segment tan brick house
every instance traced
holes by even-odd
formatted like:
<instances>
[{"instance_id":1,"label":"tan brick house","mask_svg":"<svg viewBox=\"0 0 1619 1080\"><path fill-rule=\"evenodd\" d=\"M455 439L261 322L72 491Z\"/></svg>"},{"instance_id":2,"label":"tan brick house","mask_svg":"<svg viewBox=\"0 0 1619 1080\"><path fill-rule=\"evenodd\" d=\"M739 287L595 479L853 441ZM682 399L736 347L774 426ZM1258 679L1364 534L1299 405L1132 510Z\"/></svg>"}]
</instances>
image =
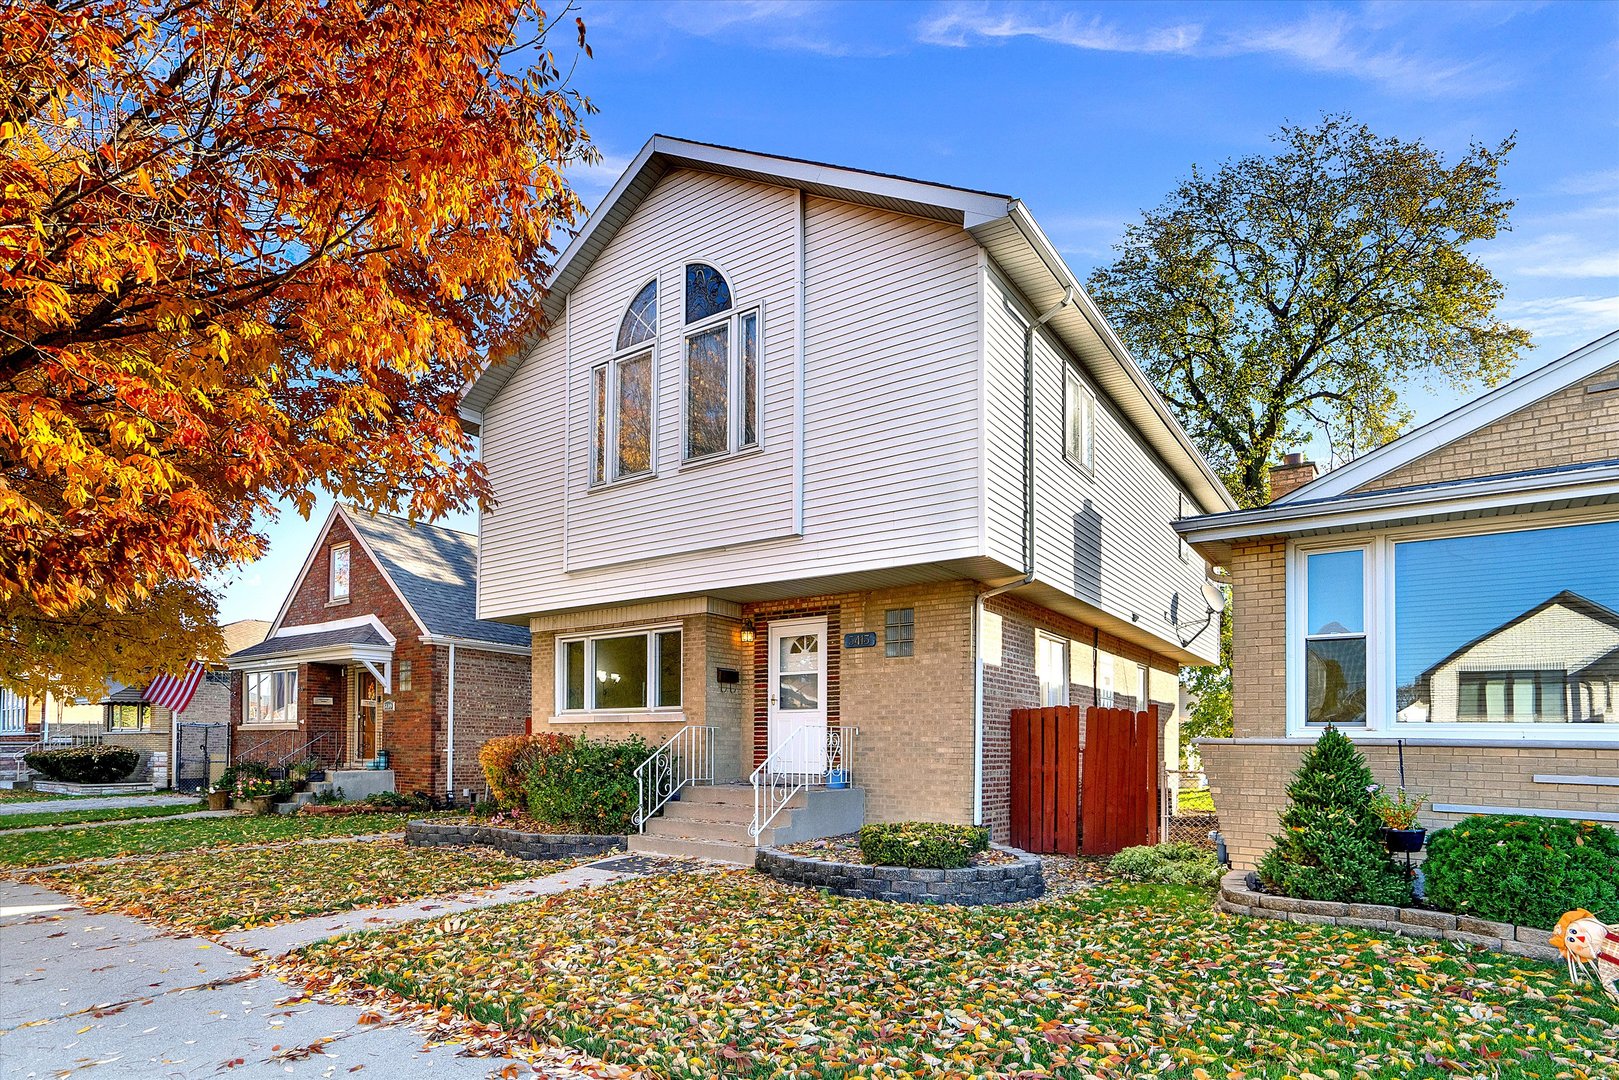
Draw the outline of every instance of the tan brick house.
<instances>
[{"instance_id":1,"label":"tan brick house","mask_svg":"<svg viewBox=\"0 0 1619 1080\"><path fill-rule=\"evenodd\" d=\"M657 136L644 147L562 258L545 300L550 332L519 362L493 366L466 389L462 416L481 429L483 456L499 505L482 520L479 613L532 631L535 729L666 742L711 732L714 779L738 782L851 770L868 818L986 822L999 838L1008 835L1010 710L1056 704L1177 705L1180 665L1210 663L1219 648L1204 602L1205 564L1172 531L1176 516L1231 507L1230 499L1020 202L1001 196ZM716 838L730 822L698 822L678 839Z\"/></svg>"},{"instance_id":2,"label":"tan brick house","mask_svg":"<svg viewBox=\"0 0 1619 1080\"><path fill-rule=\"evenodd\" d=\"M466 533L339 505L332 510L263 641L226 657L232 672L232 758L284 763L314 756L332 768L357 768L386 754L398 791L437 794L484 789L476 751L490 737L524 732L528 721L530 690L529 634L520 628L475 618L478 538Z\"/></svg>"},{"instance_id":3,"label":"tan brick house","mask_svg":"<svg viewBox=\"0 0 1619 1080\"><path fill-rule=\"evenodd\" d=\"M1234 597L1234 738L1200 743L1234 865L1250 868L1267 848L1287 782L1304 748L1330 723L1361 744L1380 782L1395 784L1402 749L1407 789L1432 797L1423 823L1440 828L1467 814L1505 812L1619 823L1619 335L1618 331L1522 376L1322 477L1295 457L1273 475L1274 500L1264 508L1187 519L1176 526L1198 551L1230 571Z\"/></svg>"}]
</instances>

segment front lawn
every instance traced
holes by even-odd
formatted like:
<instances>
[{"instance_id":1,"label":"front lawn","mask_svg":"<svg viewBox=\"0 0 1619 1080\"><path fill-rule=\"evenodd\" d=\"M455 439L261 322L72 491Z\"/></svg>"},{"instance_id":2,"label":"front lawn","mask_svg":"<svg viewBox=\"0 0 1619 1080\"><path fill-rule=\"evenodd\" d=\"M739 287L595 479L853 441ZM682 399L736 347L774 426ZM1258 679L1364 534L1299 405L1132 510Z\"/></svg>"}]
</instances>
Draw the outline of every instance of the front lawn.
<instances>
[{"instance_id":1,"label":"front lawn","mask_svg":"<svg viewBox=\"0 0 1619 1080\"><path fill-rule=\"evenodd\" d=\"M293 957L292 972L318 990L363 982L546 1042L552 1038L605 1059L679 1078L805 1076L1294 1078L1596 1077L1619 1070L1619 1009L1589 989L1575 993L1559 968L1354 930L1241 919L1215 914L1207 891L1117 884L1017 908L935 908L838 899L735 872L648 879L318 944Z\"/></svg>"},{"instance_id":2,"label":"front lawn","mask_svg":"<svg viewBox=\"0 0 1619 1080\"><path fill-rule=\"evenodd\" d=\"M63 887L75 893L90 907L155 919L180 929L209 932L242 930L290 920L468 890L539 876L562 868L525 862L484 849L410 848L398 841L386 840L311 846L211 851L106 865L93 865L39 874L34 879L49 887Z\"/></svg>"},{"instance_id":3,"label":"front lawn","mask_svg":"<svg viewBox=\"0 0 1619 1080\"><path fill-rule=\"evenodd\" d=\"M0 833L0 866L25 867L134 855L171 853L200 849L260 843L278 843L302 839L400 832L414 815L397 814L319 815L275 815L256 817L199 818L108 827L54 829L44 832Z\"/></svg>"},{"instance_id":4,"label":"front lawn","mask_svg":"<svg viewBox=\"0 0 1619 1080\"><path fill-rule=\"evenodd\" d=\"M0 814L0 831L4 831L39 826L63 826L97 822L166 817L199 812L203 808L195 804L163 806L121 807L76 810L67 809L60 812L44 811L8 814Z\"/></svg>"}]
</instances>

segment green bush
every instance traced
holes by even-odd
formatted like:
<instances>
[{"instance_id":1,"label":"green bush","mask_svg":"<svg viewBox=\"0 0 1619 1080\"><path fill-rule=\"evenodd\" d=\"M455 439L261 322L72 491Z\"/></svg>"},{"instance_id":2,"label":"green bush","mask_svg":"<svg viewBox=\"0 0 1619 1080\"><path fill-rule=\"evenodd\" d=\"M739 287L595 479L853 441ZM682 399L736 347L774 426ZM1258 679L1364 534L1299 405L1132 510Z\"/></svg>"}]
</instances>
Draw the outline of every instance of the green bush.
<instances>
[{"instance_id":1,"label":"green bush","mask_svg":"<svg viewBox=\"0 0 1619 1080\"><path fill-rule=\"evenodd\" d=\"M55 781L88 784L115 783L128 777L140 763L140 755L133 749L103 744L96 744L30 752L24 758L26 765Z\"/></svg>"},{"instance_id":2,"label":"green bush","mask_svg":"<svg viewBox=\"0 0 1619 1080\"><path fill-rule=\"evenodd\" d=\"M945 870L967 866L973 854L987 850L989 843L988 831L981 827L928 822L905 822L900 823L864 825L859 832L859 841L863 857L869 864Z\"/></svg>"},{"instance_id":3,"label":"green bush","mask_svg":"<svg viewBox=\"0 0 1619 1080\"><path fill-rule=\"evenodd\" d=\"M430 800L422 794L404 794L396 792L377 792L364 797L358 802L367 806L422 811L430 809Z\"/></svg>"},{"instance_id":4,"label":"green bush","mask_svg":"<svg viewBox=\"0 0 1619 1080\"><path fill-rule=\"evenodd\" d=\"M1188 843L1170 842L1152 846L1141 846L1125 848L1112 858L1108 865L1109 870L1128 881L1151 882L1202 887L1211 887L1217 884L1221 873L1220 866L1212 853Z\"/></svg>"},{"instance_id":5,"label":"green bush","mask_svg":"<svg viewBox=\"0 0 1619 1080\"><path fill-rule=\"evenodd\" d=\"M1288 789L1290 804L1281 814L1282 831L1273 838L1275 844L1258 865L1258 875L1268 889L1285 896L1324 901L1401 904L1410 900L1410 887L1402 870L1391 859L1380 833L1382 823L1373 807L1374 782L1363 756L1347 737L1329 726L1307 752Z\"/></svg>"},{"instance_id":6,"label":"green bush","mask_svg":"<svg viewBox=\"0 0 1619 1080\"><path fill-rule=\"evenodd\" d=\"M223 771L214 788L235 794L239 780L267 780L269 776L269 767L265 762L251 761L242 761L228 767Z\"/></svg>"},{"instance_id":7,"label":"green bush","mask_svg":"<svg viewBox=\"0 0 1619 1080\"><path fill-rule=\"evenodd\" d=\"M582 736L576 739L560 739L532 764L524 788L530 815L538 821L588 834L612 835L628 833L637 807L637 788L634 771L651 753L651 747L639 736L619 741L591 741Z\"/></svg>"},{"instance_id":8,"label":"green bush","mask_svg":"<svg viewBox=\"0 0 1619 1080\"><path fill-rule=\"evenodd\" d=\"M1605 826L1554 819L1491 815L1471 818L1431 836L1424 868L1427 902L1444 910L1491 920L1545 928L1553 927L1564 912L1583 907L1608 924L1619 922L1619 834Z\"/></svg>"}]
</instances>

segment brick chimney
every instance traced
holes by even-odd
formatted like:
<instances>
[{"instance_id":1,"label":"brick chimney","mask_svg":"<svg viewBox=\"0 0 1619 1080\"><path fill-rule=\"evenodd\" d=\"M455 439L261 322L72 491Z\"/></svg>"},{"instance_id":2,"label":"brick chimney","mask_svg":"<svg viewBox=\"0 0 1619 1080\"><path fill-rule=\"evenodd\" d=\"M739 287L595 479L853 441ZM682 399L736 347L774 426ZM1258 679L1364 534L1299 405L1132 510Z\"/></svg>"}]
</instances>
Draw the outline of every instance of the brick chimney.
<instances>
[{"instance_id":1,"label":"brick chimney","mask_svg":"<svg viewBox=\"0 0 1619 1080\"><path fill-rule=\"evenodd\" d=\"M1318 474L1317 465L1305 459L1303 454L1297 452L1285 455L1282 464L1271 469L1269 474L1271 500L1275 501L1314 480Z\"/></svg>"}]
</instances>

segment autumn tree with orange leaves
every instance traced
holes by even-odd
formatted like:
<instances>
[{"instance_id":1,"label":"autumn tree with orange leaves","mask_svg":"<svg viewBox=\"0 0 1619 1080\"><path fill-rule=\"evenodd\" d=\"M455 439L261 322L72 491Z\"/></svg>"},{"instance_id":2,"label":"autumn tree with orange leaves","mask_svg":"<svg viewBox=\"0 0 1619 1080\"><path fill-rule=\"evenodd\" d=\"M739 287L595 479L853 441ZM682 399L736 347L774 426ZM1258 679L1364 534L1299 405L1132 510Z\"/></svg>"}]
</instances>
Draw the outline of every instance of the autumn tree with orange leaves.
<instances>
[{"instance_id":1,"label":"autumn tree with orange leaves","mask_svg":"<svg viewBox=\"0 0 1619 1080\"><path fill-rule=\"evenodd\" d=\"M0 537L0 686L96 693L106 676L133 682L219 649L206 576L264 551L253 518L285 497L307 515L318 487L364 506L428 517L490 501L490 489L456 413L457 392L485 359L508 357L528 334L558 237L583 211L562 169L596 157L581 120L593 110L570 82L584 46L584 26L520 0L269 0L0 0ZM561 34L569 47L560 60L546 43Z\"/></svg>"}]
</instances>

